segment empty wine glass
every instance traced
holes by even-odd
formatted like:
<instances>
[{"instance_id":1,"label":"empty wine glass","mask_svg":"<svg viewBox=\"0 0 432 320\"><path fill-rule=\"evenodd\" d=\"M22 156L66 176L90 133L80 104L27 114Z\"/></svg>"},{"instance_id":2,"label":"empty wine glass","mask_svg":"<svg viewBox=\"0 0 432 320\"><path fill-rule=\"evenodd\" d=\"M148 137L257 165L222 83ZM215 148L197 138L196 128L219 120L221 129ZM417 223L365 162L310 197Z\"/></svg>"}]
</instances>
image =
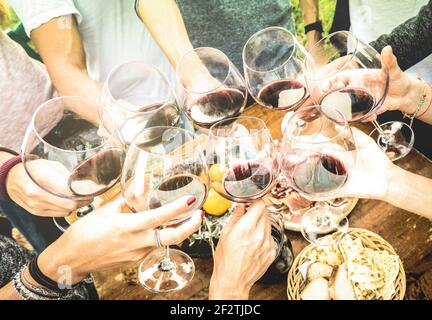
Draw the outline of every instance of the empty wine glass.
<instances>
[{"instance_id":1,"label":"empty wine glass","mask_svg":"<svg viewBox=\"0 0 432 320\"><path fill-rule=\"evenodd\" d=\"M108 77L103 86L99 101L103 108L109 112L114 120L126 144L130 144L136 134L146 127L161 126L179 126L180 113L174 92L166 76L159 69L140 61L130 61L117 66L109 73Z\"/></svg>"},{"instance_id":2,"label":"empty wine glass","mask_svg":"<svg viewBox=\"0 0 432 320\"><path fill-rule=\"evenodd\" d=\"M284 28L278 27L270 27L257 32L251 36L244 46L243 53L244 74L249 91L258 104L271 109L294 109L303 103L308 96L303 74L303 61L307 51L299 42L293 34Z\"/></svg>"},{"instance_id":3,"label":"empty wine glass","mask_svg":"<svg viewBox=\"0 0 432 320\"><path fill-rule=\"evenodd\" d=\"M106 127L112 132L108 135L101 134L99 128L101 124L88 121L84 115L89 110L97 111L99 107L96 103L82 97L58 97L44 103L35 111L25 136L22 148L22 157L25 170L32 180L45 191L62 198L80 201L87 201L107 191L119 181L125 154L124 146L121 137L109 115L105 113L100 114ZM77 218L81 217L91 211L93 207L83 207L67 218L54 218L55 223L63 232Z\"/></svg>"},{"instance_id":4,"label":"empty wine glass","mask_svg":"<svg viewBox=\"0 0 432 320\"><path fill-rule=\"evenodd\" d=\"M164 227L178 224L189 218L196 210L201 208L206 199L208 190L208 172L202 148L200 139L191 132L179 128L158 126L144 129L135 138L128 149L121 181L122 193L126 203L133 212L141 212L168 204L184 196L194 196L195 200L188 211L182 216L171 221ZM177 291L183 288L192 280L195 268L192 259L186 254L178 250L172 250L166 245L165 249L159 248L154 250L144 259L139 267L139 279L141 284L150 291L159 293Z\"/></svg>"},{"instance_id":5,"label":"empty wine glass","mask_svg":"<svg viewBox=\"0 0 432 320\"><path fill-rule=\"evenodd\" d=\"M185 54L180 61L176 71L178 81L184 90L184 100L183 104L186 115L191 120L195 127L207 129L217 122L229 118L235 117L241 114L246 104L247 98L247 91L243 78L237 69L224 53L219 50L214 48L203 47L197 48Z\"/></svg>"},{"instance_id":6,"label":"empty wine glass","mask_svg":"<svg viewBox=\"0 0 432 320\"><path fill-rule=\"evenodd\" d=\"M339 31L326 36L311 48L305 59L305 66L306 80L310 95L316 104L321 106L322 112L326 113L330 110L336 108L343 113L348 122L352 123L366 120L378 112L386 97L389 85L389 71L387 67L382 61L378 52L368 44L361 41L354 35L346 31ZM404 157L412 148L414 141L414 134L410 126L402 122L389 122L381 126L377 121L372 120L375 129L372 135L383 150L394 161Z\"/></svg>"},{"instance_id":7,"label":"empty wine glass","mask_svg":"<svg viewBox=\"0 0 432 320\"><path fill-rule=\"evenodd\" d=\"M218 178L211 181L211 186L220 194L231 201L245 203L261 198L271 189L274 181L279 173L279 165L277 157L277 151L270 133L264 122L260 118L242 116L235 118L222 120L211 127L209 131L208 142L206 150L207 163L209 167L214 166L218 167L216 171L221 173Z\"/></svg>"},{"instance_id":8,"label":"empty wine glass","mask_svg":"<svg viewBox=\"0 0 432 320\"><path fill-rule=\"evenodd\" d=\"M284 131L280 157L281 170L290 185L301 195L314 201L322 201L332 198L336 191L343 187L348 180L351 169L355 166L357 158L356 144L351 129L348 125L342 113L336 109L332 109L330 114L321 113L319 106L311 106L299 109L289 120ZM348 221L343 212L328 206L323 201L322 206L310 209L302 216L301 227L303 236L312 243L326 245L337 243L348 230ZM328 237L323 240L325 235L333 235Z\"/></svg>"}]
</instances>

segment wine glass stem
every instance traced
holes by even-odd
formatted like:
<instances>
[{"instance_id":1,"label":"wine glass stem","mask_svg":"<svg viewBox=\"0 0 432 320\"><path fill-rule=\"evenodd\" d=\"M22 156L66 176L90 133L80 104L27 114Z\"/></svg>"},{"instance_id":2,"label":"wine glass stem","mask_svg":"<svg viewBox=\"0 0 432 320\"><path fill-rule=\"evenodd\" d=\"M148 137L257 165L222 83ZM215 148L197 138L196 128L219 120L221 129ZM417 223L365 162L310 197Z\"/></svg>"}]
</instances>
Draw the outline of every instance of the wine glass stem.
<instances>
[{"instance_id":1,"label":"wine glass stem","mask_svg":"<svg viewBox=\"0 0 432 320\"><path fill-rule=\"evenodd\" d=\"M375 127L379 133L380 136L384 138L388 135L383 131L383 130L381 126L377 121L378 120L373 120L372 123Z\"/></svg>"},{"instance_id":2,"label":"wine glass stem","mask_svg":"<svg viewBox=\"0 0 432 320\"><path fill-rule=\"evenodd\" d=\"M172 270L173 268L174 270L174 263L171 261L170 256L170 248L167 244L164 248L165 248L165 252L164 257L161 261L159 267L161 271L167 272Z\"/></svg>"}]
</instances>

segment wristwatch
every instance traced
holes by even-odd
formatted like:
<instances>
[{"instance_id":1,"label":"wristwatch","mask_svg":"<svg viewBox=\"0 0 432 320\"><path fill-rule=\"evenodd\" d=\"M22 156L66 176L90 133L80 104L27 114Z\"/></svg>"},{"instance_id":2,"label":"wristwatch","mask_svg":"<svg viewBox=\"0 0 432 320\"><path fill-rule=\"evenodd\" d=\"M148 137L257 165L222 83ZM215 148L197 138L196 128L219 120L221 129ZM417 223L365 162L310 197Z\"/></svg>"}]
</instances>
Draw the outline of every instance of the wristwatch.
<instances>
[{"instance_id":1,"label":"wristwatch","mask_svg":"<svg viewBox=\"0 0 432 320\"><path fill-rule=\"evenodd\" d=\"M306 35L309 31L310 31L314 30L320 32L318 33L323 33L322 21L320 20L317 21L313 23L309 23L311 24L306 25L304 29Z\"/></svg>"}]
</instances>

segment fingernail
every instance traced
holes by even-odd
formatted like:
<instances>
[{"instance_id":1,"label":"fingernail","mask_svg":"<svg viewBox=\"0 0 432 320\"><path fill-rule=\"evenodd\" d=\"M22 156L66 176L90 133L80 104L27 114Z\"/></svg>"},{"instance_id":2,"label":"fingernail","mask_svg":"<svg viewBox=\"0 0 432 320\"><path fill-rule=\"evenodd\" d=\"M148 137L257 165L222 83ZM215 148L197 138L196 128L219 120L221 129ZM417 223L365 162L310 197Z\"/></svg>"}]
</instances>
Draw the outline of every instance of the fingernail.
<instances>
[{"instance_id":1,"label":"fingernail","mask_svg":"<svg viewBox=\"0 0 432 320\"><path fill-rule=\"evenodd\" d=\"M201 216L203 219L205 215L205 211L201 210Z\"/></svg>"},{"instance_id":2,"label":"fingernail","mask_svg":"<svg viewBox=\"0 0 432 320\"><path fill-rule=\"evenodd\" d=\"M187 205L190 206L196 201L196 200L195 196L190 197L187 201Z\"/></svg>"}]
</instances>

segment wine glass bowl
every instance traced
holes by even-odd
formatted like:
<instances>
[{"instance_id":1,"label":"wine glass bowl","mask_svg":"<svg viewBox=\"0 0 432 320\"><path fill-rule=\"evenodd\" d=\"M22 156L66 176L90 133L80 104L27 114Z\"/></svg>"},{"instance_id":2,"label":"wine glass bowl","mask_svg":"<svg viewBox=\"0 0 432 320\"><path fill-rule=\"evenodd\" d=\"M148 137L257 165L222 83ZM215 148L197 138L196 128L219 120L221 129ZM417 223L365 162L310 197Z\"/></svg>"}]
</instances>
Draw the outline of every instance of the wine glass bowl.
<instances>
[{"instance_id":1,"label":"wine glass bowl","mask_svg":"<svg viewBox=\"0 0 432 320\"><path fill-rule=\"evenodd\" d=\"M217 179L212 180L211 185L219 194L230 200L235 202L246 203L263 197L271 188L275 180L279 173L279 164L276 155L277 151L270 133L264 122L260 118L242 116L236 118L223 120L215 124L210 128L206 153L207 163L210 168L216 165L221 173Z\"/></svg>"},{"instance_id":2,"label":"wine glass bowl","mask_svg":"<svg viewBox=\"0 0 432 320\"><path fill-rule=\"evenodd\" d=\"M168 225L177 224L189 218L193 212L202 207L207 196L208 188L208 172L199 138L190 132L179 128L158 126L142 130L135 138L129 148L125 161L124 169L121 180L123 196L128 207L134 212L140 212L160 207L185 196L194 196L196 200L185 215L169 222Z\"/></svg>"},{"instance_id":3,"label":"wine glass bowl","mask_svg":"<svg viewBox=\"0 0 432 320\"><path fill-rule=\"evenodd\" d=\"M257 103L267 108L284 110L295 109L305 101L308 96L303 74L303 61L307 51L298 41L294 35L284 28L276 27L270 27L257 32L251 36L243 48L243 59L245 79L250 93Z\"/></svg>"},{"instance_id":4,"label":"wine glass bowl","mask_svg":"<svg viewBox=\"0 0 432 320\"><path fill-rule=\"evenodd\" d=\"M305 58L305 70L307 86L311 97L316 105L320 105L324 114L327 110L336 108L343 113L348 122L360 122L368 118L380 108L385 99L389 84L389 71L377 51L347 31L339 31L331 34L321 40L311 48Z\"/></svg>"},{"instance_id":5,"label":"wine glass bowl","mask_svg":"<svg viewBox=\"0 0 432 320\"><path fill-rule=\"evenodd\" d=\"M99 107L96 103L82 97L58 97L50 100L41 105L35 112L24 138L22 150L22 157L25 170L34 183L44 190L59 197L78 201L91 199L104 193L114 186L120 179L125 152L123 142L117 130L113 130L109 135L101 135L100 124L88 120L83 112L91 109L97 111ZM107 126L115 127L108 113L103 113L102 117ZM58 219L57 223L63 230L68 224ZM82 208L87 212L90 208Z\"/></svg>"},{"instance_id":6,"label":"wine glass bowl","mask_svg":"<svg viewBox=\"0 0 432 320\"><path fill-rule=\"evenodd\" d=\"M207 129L217 122L229 118L235 117L241 114L246 104L247 98L247 91L243 78L237 69L224 53L217 49L206 47L201 47L193 50L185 54L181 59L177 67L176 72L178 81L184 92L184 97L183 106L186 115L197 128L203 128Z\"/></svg>"},{"instance_id":7,"label":"wine glass bowl","mask_svg":"<svg viewBox=\"0 0 432 320\"><path fill-rule=\"evenodd\" d=\"M175 94L165 74L158 69L141 61L131 61L116 66L109 74L103 86L99 99L101 106L111 114L126 143L130 144L136 134L140 132L143 128L157 126L178 126L180 119L180 112Z\"/></svg>"}]
</instances>

